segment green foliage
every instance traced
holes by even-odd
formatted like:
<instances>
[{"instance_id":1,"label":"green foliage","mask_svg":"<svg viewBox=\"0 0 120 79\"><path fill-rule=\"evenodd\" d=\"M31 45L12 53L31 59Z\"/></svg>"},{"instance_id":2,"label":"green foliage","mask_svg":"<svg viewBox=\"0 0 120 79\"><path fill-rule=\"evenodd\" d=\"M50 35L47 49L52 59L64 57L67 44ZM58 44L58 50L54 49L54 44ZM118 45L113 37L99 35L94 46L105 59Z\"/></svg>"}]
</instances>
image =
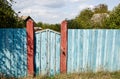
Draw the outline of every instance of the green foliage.
<instances>
[{"instance_id":1,"label":"green foliage","mask_svg":"<svg viewBox=\"0 0 120 79\"><path fill-rule=\"evenodd\" d=\"M67 20L68 24L68 28L71 29L75 28L76 29L90 28L91 26L91 21L90 20L93 14L92 10L88 8L84 10L77 16L79 17L75 17L77 18L71 20ZM52 29L56 31L60 32L60 24L45 24L41 22L38 22L37 25L38 26L44 29L49 29L47 28Z\"/></svg>"},{"instance_id":2,"label":"green foliage","mask_svg":"<svg viewBox=\"0 0 120 79\"><path fill-rule=\"evenodd\" d=\"M94 13L108 13L108 9L107 5L103 4L99 4L98 6L95 6L94 11Z\"/></svg>"},{"instance_id":3,"label":"green foliage","mask_svg":"<svg viewBox=\"0 0 120 79\"><path fill-rule=\"evenodd\" d=\"M12 6L13 0L9 0L11 1L9 2L6 0L0 0L0 28L4 28L17 27L23 27L24 25L23 26L23 21L20 19L18 17L14 10L13 11Z\"/></svg>"},{"instance_id":4,"label":"green foliage","mask_svg":"<svg viewBox=\"0 0 120 79\"><path fill-rule=\"evenodd\" d=\"M75 18L76 22L78 22L79 25L81 25L81 28L86 28L84 29L92 27L91 26L91 18L93 15L93 13L91 9L87 8L87 9L82 10L80 14Z\"/></svg>"},{"instance_id":5,"label":"green foliage","mask_svg":"<svg viewBox=\"0 0 120 79\"><path fill-rule=\"evenodd\" d=\"M91 18L93 15L93 11L91 9L87 8L87 9L82 10L80 14L74 19L70 20L68 20L68 28L70 29L74 29L72 28L77 29L84 29L91 28Z\"/></svg>"},{"instance_id":6,"label":"green foliage","mask_svg":"<svg viewBox=\"0 0 120 79\"><path fill-rule=\"evenodd\" d=\"M70 29L75 29L73 28L80 29L82 28L81 22L80 24L77 20L71 19L73 20L67 20L69 30Z\"/></svg>"},{"instance_id":7,"label":"green foliage","mask_svg":"<svg viewBox=\"0 0 120 79\"><path fill-rule=\"evenodd\" d=\"M114 29L120 29L120 3L118 6L114 8L112 12L111 12L109 16L105 21L105 28Z\"/></svg>"},{"instance_id":8,"label":"green foliage","mask_svg":"<svg viewBox=\"0 0 120 79\"><path fill-rule=\"evenodd\" d=\"M40 22L39 23L38 21L37 26L42 28L43 29L50 29L60 32L60 24L48 24Z\"/></svg>"},{"instance_id":9,"label":"green foliage","mask_svg":"<svg viewBox=\"0 0 120 79\"><path fill-rule=\"evenodd\" d=\"M108 11L107 5L103 4L99 4L101 5L96 6L93 10L89 9L90 8L82 10L80 14L74 19L70 20L68 20L68 28L75 29L120 29L120 4L116 7L114 7L116 8L112 10L114 11L109 12L111 11ZM95 16L96 14L97 16ZM93 17L94 15L95 17ZM93 18L93 21L92 19Z\"/></svg>"},{"instance_id":10,"label":"green foliage","mask_svg":"<svg viewBox=\"0 0 120 79\"><path fill-rule=\"evenodd\" d=\"M69 20L67 20L68 24L68 28L71 29L120 29L120 4L116 7L112 10L114 11L109 12L111 11L108 11L108 9L107 5L103 4L99 4L99 5L95 7L95 8L91 10L90 8L87 8L81 11L79 15L73 19ZM44 24L41 22L39 22L38 25L39 26L43 28L44 29L48 28L51 29L58 31L60 31L60 24Z\"/></svg>"}]
</instances>

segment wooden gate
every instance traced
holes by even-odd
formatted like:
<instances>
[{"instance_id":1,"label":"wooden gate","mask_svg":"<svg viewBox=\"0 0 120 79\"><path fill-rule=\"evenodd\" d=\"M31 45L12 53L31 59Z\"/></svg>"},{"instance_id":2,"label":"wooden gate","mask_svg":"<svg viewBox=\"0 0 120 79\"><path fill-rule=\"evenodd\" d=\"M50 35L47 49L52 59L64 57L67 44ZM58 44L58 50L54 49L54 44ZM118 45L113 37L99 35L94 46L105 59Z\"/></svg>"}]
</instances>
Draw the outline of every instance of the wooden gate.
<instances>
[{"instance_id":1,"label":"wooden gate","mask_svg":"<svg viewBox=\"0 0 120 79\"><path fill-rule=\"evenodd\" d=\"M35 73L37 74L44 75L48 74L46 75L54 75L60 73L60 33L56 32L52 30L47 29L45 30L35 32L35 43L36 41L35 45L36 43L35 48Z\"/></svg>"}]
</instances>

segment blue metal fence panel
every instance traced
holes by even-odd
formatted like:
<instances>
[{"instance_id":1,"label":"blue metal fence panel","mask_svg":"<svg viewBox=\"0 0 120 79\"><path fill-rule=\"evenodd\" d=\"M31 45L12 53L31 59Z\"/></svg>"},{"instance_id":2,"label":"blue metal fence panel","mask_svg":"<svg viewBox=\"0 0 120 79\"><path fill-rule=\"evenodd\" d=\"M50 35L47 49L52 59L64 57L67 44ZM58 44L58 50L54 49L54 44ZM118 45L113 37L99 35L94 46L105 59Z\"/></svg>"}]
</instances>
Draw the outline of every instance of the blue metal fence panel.
<instances>
[{"instance_id":1,"label":"blue metal fence panel","mask_svg":"<svg viewBox=\"0 0 120 79\"><path fill-rule=\"evenodd\" d=\"M27 53L26 46L27 48L26 41L26 29L23 28L19 29L14 29L2 28L4 29L0 29L0 74L7 76L16 77L21 77L26 76L27 72Z\"/></svg>"},{"instance_id":2,"label":"blue metal fence panel","mask_svg":"<svg viewBox=\"0 0 120 79\"><path fill-rule=\"evenodd\" d=\"M115 71L120 70L120 57L119 59L120 53L120 30L108 30L96 29L92 30L88 29L87 30L81 29L69 29L68 32L68 54L67 67L67 71L68 73L77 72L94 71L94 72L99 71Z\"/></svg>"},{"instance_id":3,"label":"blue metal fence panel","mask_svg":"<svg viewBox=\"0 0 120 79\"><path fill-rule=\"evenodd\" d=\"M47 75L45 74L50 75L54 75L60 73L60 33L47 29L46 30L38 31L35 33L35 43L36 41L35 50L35 69L37 76L38 74L43 75Z\"/></svg>"}]
</instances>

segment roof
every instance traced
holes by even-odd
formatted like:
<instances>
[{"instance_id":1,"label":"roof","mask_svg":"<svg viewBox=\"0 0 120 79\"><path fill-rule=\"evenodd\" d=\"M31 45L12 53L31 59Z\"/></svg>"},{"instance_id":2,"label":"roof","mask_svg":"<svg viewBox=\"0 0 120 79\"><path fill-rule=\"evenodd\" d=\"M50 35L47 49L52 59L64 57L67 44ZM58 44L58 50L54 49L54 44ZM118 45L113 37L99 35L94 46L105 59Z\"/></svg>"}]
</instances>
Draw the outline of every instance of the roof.
<instances>
[{"instance_id":1,"label":"roof","mask_svg":"<svg viewBox=\"0 0 120 79\"><path fill-rule=\"evenodd\" d=\"M40 27L34 27L34 30L37 31L42 30L42 28Z\"/></svg>"},{"instance_id":2,"label":"roof","mask_svg":"<svg viewBox=\"0 0 120 79\"><path fill-rule=\"evenodd\" d=\"M29 19L33 20L35 22L30 16L21 16L20 18L25 21L27 21Z\"/></svg>"}]
</instances>

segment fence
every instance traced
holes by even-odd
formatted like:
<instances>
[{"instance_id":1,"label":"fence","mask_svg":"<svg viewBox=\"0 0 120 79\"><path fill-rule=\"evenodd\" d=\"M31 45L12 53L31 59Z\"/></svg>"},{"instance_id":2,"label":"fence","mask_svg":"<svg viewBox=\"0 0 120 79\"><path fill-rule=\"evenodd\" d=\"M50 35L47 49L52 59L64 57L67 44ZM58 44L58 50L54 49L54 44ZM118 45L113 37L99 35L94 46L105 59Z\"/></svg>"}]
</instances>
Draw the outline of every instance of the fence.
<instances>
[{"instance_id":1,"label":"fence","mask_svg":"<svg viewBox=\"0 0 120 79\"><path fill-rule=\"evenodd\" d=\"M0 79L2 74L2 76L15 77L22 77L30 75L33 75L34 73L34 25L35 25L33 20L29 17L28 16L25 20L26 24L26 28L0 28Z\"/></svg>"},{"instance_id":2,"label":"fence","mask_svg":"<svg viewBox=\"0 0 120 79\"><path fill-rule=\"evenodd\" d=\"M89 30L81 29L67 29L67 22L65 21L64 20L61 24L61 34L57 32L50 30L46 30L35 32L34 31L34 22L29 16L26 21L26 28L16 29L0 29L0 74L3 74L7 76L18 77L22 77L24 76L37 74L38 75L53 75L61 73L72 73L88 71L94 71L94 72L103 70L106 71L116 71L120 70L120 61L119 57L120 53L120 30L106 30L108 29L103 30L99 29L99 30L95 29Z\"/></svg>"},{"instance_id":3,"label":"fence","mask_svg":"<svg viewBox=\"0 0 120 79\"><path fill-rule=\"evenodd\" d=\"M27 74L27 57L26 42L26 29L8 29L2 28L4 29L0 29L0 74L3 75L11 76L15 77L26 76Z\"/></svg>"},{"instance_id":4,"label":"fence","mask_svg":"<svg viewBox=\"0 0 120 79\"><path fill-rule=\"evenodd\" d=\"M69 29L68 32L68 53L67 68L67 72L70 73L74 72L78 72L93 71L93 72L100 71L115 71L120 70L120 57L119 59L120 53L120 30L100 30L102 29L97 30L93 30L73 29Z\"/></svg>"}]
</instances>

